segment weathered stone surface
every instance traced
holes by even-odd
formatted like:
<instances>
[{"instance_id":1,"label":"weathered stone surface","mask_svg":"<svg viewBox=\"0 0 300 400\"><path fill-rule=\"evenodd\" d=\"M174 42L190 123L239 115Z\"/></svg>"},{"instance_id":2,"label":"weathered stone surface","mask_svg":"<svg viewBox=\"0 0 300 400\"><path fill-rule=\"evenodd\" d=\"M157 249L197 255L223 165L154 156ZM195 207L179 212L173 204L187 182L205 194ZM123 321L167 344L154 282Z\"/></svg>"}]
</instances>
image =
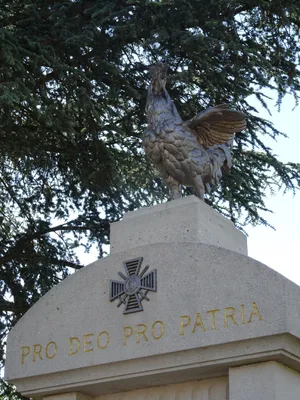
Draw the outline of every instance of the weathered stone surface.
<instances>
[{"instance_id":1,"label":"weathered stone surface","mask_svg":"<svg viewBox=\"0 0 300 400\"><path fill-rule=\"evenodd\" d=\"M96 400L156 400L160 399L188 400L193 400L195 399L199 400L203 399L208 400L227 400L228 384L228 377L223 377L221 378L209 379L200 381L196 381L170 385L167 386L144 389L119 393L119 394L108 395L96 397ZM65 400L63 399L54 399L57 400Z\"/></svg>"},{"instance_id":2,"label":"weathered stone surface","mask_svg":"<svg viewBox=\"0 0 300 400\"><path fill-rule=\"evenodd\" d=\"M115 248L114 254L82 269L55 287L27 312L9 334L7 348L6 379L14 383L21 392L28 396L41 396L70 392L81 392L92 396L192 380L196 380L228 375L228 368L258 362L274 360L300 371L300 292L299 287L264 265L236 251L225 249L221 245L230 247L232 225L203 205L196 221L215 218L213 226L222 225L223 229L215 228L216 237L209 236L213 228L205 234L194 229L192 237L187 229L193 226L193 212L189 213L189 209L200 209L193 199L175 201L169 206L161 205L154 208L152 220L148 210L137 211L139 218L129 214L121 223L115 224L112 237ZM143 257L142 269L149 265L148 271L157 269L157 292L148 292L142 303L144 311L132 314L123 315L124 304L118 305L118 300L109 302L110 279L123 281L118 272L124 273L123 261ZM140 242L151 242L138 247L138 241L130 245L130 234L126 235L125 223L129 232L140 226L140 218L143 222L139 228L144 234ZM158 224L157 239L166 225L166 239L154 244L154 236L147 237L146 231L153 232ZM185 215L188 222L186 230L182 229L184 221L176 226L174 214ZM128 247L126 251L119 251L122 246L120 233L115 233L119 226ZM244 240L239 232L231 244ZM199 242L187 242L196 236Z\"/></svg>"},{"instance_id":3,"label":"weathered stone surface","mask_svg":"<svg viewBox=\"0 0 300 400\"><path fill-rule=\"evenodd\" d=\"M247 245L246 236L234 227L233 223L221 215L195 196L190 196L185 198L175 200L154 206L145 208L125 214L124 219L111 225L111 254L121 251L125 251L139 246L157 243L173 243L177 242L184 243L203 243L225 248L242 254L247 255Z\"/></svg>"},{"instance_id":4,"label":"weathered stone surface","mask_svg":"<svg viewBox=\"0 0 300 400\"><path fill-rule=\"evenodd\" d=\"M300 303L298 287L274 271L248 257L220 248L202 244L167 244L157 244L138 248L106 258L87 267L65 280L42 298L10 332L7 350L6 378L12 381L22 378L59 372L141 358L147 363L147 357L183 351L290 332L300 337L300 330L295 327L294 320L299 320L299 310L295 309L294 302ZM122 315L122 305L119 309L116 303L110 303L108 299L109 280L117 278L124 260L144 256L144 264L158 270L158 292L148 294L150 302L143 301L144 311L136 314Z\"/></svg>"},{"instance_id":5,"label":"weathered stone surface","mask_svg":"<svg viewBox=\"0 0 300 400\"><path fill-rule=\"evenodd\" d=\"M300 397L300 374L276 362L271 361L263 363L255 364L234 368L230 368L229 374L230 388L230 400L298 400Z\"/></svg>"},{"instance_id":6,"label":"weathered stone surface","mask_svg":"<svg viewBox=\"0 0 300 400\"><path fill-rule=\"evenodd\" d=\"M45 397L45 400L92 400L94 397L93 398L89 396L82 393L76 392L71 392L63 394L50 396Z\"/></svg>"}]
</instances>

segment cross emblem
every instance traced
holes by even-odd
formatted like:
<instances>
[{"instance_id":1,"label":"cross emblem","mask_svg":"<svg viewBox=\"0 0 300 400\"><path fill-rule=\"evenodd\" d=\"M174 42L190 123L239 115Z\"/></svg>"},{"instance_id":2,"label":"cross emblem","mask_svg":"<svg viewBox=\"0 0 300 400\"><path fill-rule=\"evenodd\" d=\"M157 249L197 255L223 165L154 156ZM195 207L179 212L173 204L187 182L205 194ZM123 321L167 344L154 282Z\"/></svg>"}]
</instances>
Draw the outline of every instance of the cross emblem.
<instances>
[{"instance_id":1,"label":"cross emblem","mask_svg":"<svg viewBox=\"0 0 300 400\"><path fill-rule=\"evenodd\" d=\"M126 276L121 272L118 273L124 281L110 280L110 289L109 298L111 302L117 299L119 300L117 306L120 307L123 303L125 306L123 314L135 313L136 312L143 311L142 301L145 300L149 301L147 295L149 291L157 292L157 270L155 269L151 271L146 275L145 274L149 268L148 264L140 273L141 266L144 259L141 257L122 262L126 272Z\"/></svg>"}]
</instances>

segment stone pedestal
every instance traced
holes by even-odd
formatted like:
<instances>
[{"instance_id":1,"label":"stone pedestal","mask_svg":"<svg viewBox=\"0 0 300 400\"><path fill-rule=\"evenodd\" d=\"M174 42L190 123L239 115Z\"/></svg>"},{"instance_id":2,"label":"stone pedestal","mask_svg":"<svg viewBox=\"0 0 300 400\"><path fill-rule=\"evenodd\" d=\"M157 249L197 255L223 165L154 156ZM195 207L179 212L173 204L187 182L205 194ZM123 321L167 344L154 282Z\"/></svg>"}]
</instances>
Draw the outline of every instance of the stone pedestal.
<instances>
[{"instance_id":1,"label":"stone pedestal","mask_svg":"<svg viewBox=\"0 0 300 400\"><path fill-rule=\"evenodd\" d=\"M52 400L178 399L237 400L280 399L284 393L287 400L300 399L300 346L300 288L267 266L247 257L246 237L229 222L194 196L127 214L124 219L111 227L112 255L82 269L55 287L27 312L9 334L7 348L6 379L15 384L24 395Z\"/></svg>"},{"instance_id":2,"label":"stone pedestal","mask_svg":"<svg viewBox=\"0 0 300 400\"><path fill-rule=\"evenodd\" d=\"M268 362L265 362L232 368L229 369L230 400L295 400L299 398L299 390L300 374L293 370L279 363L272 361Z\"/></svg>"},{"instance_id":3,"label":"stone pedestal","mask_svg":"<svg viewBox=\"0 0 300 400\"><path fill-rule=\"evenodd\" d=\"M209 206L194 196L190 196L186 198L175 200L147 208L143 208L137 211L126 213L122 221L111 224L111 254L132 249L141 246L154 244L158 243L162 244L173 243L199 243L217 246L242 254L247 255L247 243L246 236L234 227L233 223L215 211Z\"/></svg>"}]
</instances>

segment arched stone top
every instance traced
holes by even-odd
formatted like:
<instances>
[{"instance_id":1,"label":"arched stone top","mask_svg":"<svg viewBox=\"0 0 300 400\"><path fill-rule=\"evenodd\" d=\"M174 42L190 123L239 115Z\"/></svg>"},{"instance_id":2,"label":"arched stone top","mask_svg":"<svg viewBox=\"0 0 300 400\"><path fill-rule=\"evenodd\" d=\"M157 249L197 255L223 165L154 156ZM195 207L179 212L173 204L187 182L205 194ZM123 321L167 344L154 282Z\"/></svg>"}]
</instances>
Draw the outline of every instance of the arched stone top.
<instances>
[{"instance_id":1,"label":"arched stone top","mask_svg":"<svg viewBox=\"0 0 300 400\"><path fill-rule=\"evenodd\" d=\"M214 246L190 243L170 243L143 246L105 258L82 269L55 287L34 305L10 332L7 349L6 378L11 380L32 376L113 363L126 360L165 354L289 332L299 336L299 308L295 307L299 293L298 287L273 270L246 256ZM149 266L149 270L157 269L157 292L147 292L147 299L142 301L143 311L124 315L124 304L118 305L119 300L110 302L109 297L110 280L122 280L118 272L124 273L123 262L135 258L143 258L142 266Z\"/></svg>"}]
</instances>

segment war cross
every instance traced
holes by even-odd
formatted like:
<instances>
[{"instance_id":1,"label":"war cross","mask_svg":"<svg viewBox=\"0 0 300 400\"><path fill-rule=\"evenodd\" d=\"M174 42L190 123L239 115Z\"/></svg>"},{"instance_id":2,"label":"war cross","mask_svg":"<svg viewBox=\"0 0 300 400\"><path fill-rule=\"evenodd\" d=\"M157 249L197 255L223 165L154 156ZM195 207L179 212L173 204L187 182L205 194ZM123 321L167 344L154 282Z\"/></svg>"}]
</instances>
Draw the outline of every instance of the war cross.
<instances>
[{"instance_id":1,"label":"war cross","mask_svg":"<svg viewBox=\"0 0 300 400\"><path fill-rule=\"evenodd\" d=\"M125 280L123 281L110 280L110 300L111 302L117 299L119 300L117 307L120 307L123 303L125 306L123 314L127 314L136 312L143 311L142 301L145 300L149 301L147 295L149 291L157 292L157 270L155 269L151 271L146 275L145 274L149 268L148 264L140 273L143 258L141 257L122 262L126 272L126 276L121 272L117 273Z\"/></svg>"}]
</instances>

